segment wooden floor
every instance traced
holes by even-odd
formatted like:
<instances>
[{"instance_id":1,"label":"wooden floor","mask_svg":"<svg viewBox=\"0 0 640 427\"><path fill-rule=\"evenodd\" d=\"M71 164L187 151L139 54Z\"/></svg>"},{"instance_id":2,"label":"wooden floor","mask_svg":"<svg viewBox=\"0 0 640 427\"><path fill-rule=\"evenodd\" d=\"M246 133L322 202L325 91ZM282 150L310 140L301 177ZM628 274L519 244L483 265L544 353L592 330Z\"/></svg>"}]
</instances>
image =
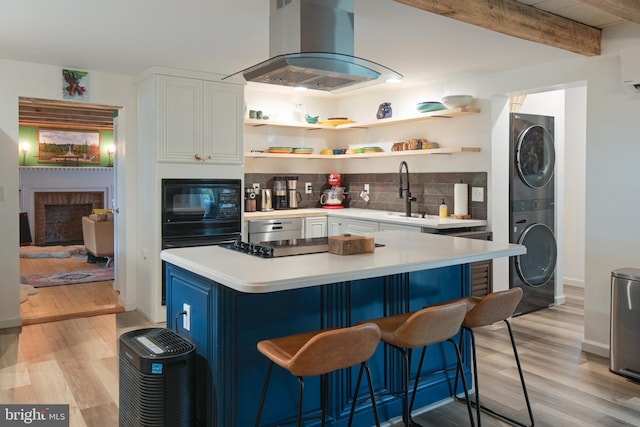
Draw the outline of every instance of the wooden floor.
<instances>
[{"instance_id":1,"label":"wooden floor","mask_svg":"<svg viewBox=\"0 0 640 427\"><path fill-rule=\"evenodd\" d=\"M20 304L23 325L27 325L75 318L79 317L115 313L125 311L118 303L118 292L113 289L113 280L104 282L98 282L37 288L38 294L30 295L27 301ZM22 275L68 272L104 268L105 263L87 263L86 259L69 257L67 258L20 258L20 271Z\"/></svg>"},{"instance_id":2,"label":"wooden floor","mask_svg":"<svg viewBox=\"0 0 640 427\"><path fill-rule=\"evenodd\" d=\"M117 337L125 331L150 326L136 311L24 326L20 335L10 330L0 330L0 403L69 403L71 408L71 426L118 426L118 370ZM583 336L583 294L580 288L566 287L567 304L518 317L512 320L535 416L536 426L640 426L640 384L609 372L607 359L583 353L580 349ZM520 396L514 362L504 328L496 325L477 332L480 355L481 389L484 403L494 405L498 403L526 422L525 409ZM415 417L424 426L468 426L465 406L459 402L452 402ZM489 427L507 425L485 415L482 424ZM395 419L384 425L400 425ZM244 408L252 412L256 408Z\"/></svg>"}]
</instances>

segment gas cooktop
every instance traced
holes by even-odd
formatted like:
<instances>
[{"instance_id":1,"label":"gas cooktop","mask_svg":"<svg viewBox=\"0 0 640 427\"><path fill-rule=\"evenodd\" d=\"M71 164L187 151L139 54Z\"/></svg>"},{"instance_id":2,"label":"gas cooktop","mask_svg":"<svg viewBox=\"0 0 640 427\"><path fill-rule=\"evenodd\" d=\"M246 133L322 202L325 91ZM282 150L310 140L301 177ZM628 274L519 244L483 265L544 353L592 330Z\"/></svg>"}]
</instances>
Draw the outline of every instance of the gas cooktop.
<instances>
[{"instance_id":1,"label":"gas cooktop","mask_svg":"<svg viewBox=\"0 0 640 427\"><path fill-rule=\"evenodd\" d=\"M254 243L244 242L236 242L223 245L222 246L229 249L256 256L266 258L299 255L310 254L315 253L328 252L328 237L319 237L321 238L292 239Z\"/></svg>"}]
</instances>

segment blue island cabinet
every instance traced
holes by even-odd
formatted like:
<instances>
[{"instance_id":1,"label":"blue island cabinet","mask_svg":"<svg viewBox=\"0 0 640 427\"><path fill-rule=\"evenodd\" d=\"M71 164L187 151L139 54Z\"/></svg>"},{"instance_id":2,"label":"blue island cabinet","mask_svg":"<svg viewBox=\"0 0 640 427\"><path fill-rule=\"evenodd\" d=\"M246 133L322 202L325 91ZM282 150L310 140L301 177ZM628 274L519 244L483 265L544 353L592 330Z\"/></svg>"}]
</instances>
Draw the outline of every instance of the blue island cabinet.
<instances>
[{"instance_id":1,"label":"blue island cabinet","mask_svg":"<svg viewBox=\"0 0 640 427\"><path fill-rule=\"evenodd\" d=\"M255 346L261 340L318 329L349 326L369 319L415 310L470 294L470 268L467 264L269 293L242 293L167 262L167 324L196 345L197 357L196 416L199 426L218 427L244 427L253 426L268 363ZM387 348L381 343L370 362L381 421L400 416L402 411L401 385L402 360L398 352ZM415 406L419 408L450 397L455 375L456 359L450 344L429 347ZM287 372L275 367L262 419L262 426L275 426L295 417L297 400L297 380ZM358 371L357 367L332 374L329 381L329 426L346 426ZM304 422L306 426L320 425L320 378L306 378L305 382L304 417L317 419ZM353 426L370 426L374 424L371 404L365 386L361 391ZM190 305L191 317L189 330L184 329L181 314L184 304ZM470 359L467 352L464 357L465 373L469 373ZM412 378L416 376L418 356L412 369Z\"/></svg>"}]
</instances>

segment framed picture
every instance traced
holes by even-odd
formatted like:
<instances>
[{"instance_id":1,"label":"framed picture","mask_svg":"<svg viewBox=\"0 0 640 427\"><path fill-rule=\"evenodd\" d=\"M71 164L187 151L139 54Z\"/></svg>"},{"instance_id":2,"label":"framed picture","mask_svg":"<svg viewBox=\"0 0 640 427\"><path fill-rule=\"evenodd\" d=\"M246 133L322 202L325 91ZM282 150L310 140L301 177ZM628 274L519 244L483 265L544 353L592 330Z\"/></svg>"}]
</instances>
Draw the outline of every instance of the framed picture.
<instances>
[{"instance_id":1,"label":"framed picture","mask_svg":"<svg viewBox=\"0 0 640 427\"><path fill-rule=\"evenodd\" d=\"M79 166L82 164L100 164L100 131L77 130L38 129L38 162L58 163L62 166Z\"/></svg>"},{"instance_id":2,"label":"framed picture","mask_svg":"<svg viewBox=\"0 0 640 427\"><path fill-rule=\"evenodd\" d=\"M87 101L89 98L88 72L75 70L63 69L62 72L62 80L63 98L66 99L82 100Z\"/></svg>"}]
</instances>

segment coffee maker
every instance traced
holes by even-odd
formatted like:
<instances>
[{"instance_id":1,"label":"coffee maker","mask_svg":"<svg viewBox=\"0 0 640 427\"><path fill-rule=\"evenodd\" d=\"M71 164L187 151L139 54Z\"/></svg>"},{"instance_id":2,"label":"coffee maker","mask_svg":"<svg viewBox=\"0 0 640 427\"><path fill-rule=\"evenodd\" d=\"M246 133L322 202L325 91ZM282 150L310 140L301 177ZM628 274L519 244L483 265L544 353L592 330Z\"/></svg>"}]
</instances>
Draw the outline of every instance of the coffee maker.
<instances>
[{"instance_id":1,"label":"coffee maker","mask_svg":"<svg viewBox=\"0 0 640 427\"><path fill-rule=\"evenodd\" d=\"M299 207L299 204L302 199L301 194L297 190L298 176L287 176L287 201L289 209L295 209Z\"/></svg>"},{"instance_id":2,"label":"coffee maker","mask_svg":"<svg viewBox=\"0 0 640 427\"><path fill-rule=\"evenodd\" d=\"M273 181L273 208L278 210L279 209L288 209L289 205L287 199L287 177L283 176L274 176Z\"/></svg>"}]
</instances>

